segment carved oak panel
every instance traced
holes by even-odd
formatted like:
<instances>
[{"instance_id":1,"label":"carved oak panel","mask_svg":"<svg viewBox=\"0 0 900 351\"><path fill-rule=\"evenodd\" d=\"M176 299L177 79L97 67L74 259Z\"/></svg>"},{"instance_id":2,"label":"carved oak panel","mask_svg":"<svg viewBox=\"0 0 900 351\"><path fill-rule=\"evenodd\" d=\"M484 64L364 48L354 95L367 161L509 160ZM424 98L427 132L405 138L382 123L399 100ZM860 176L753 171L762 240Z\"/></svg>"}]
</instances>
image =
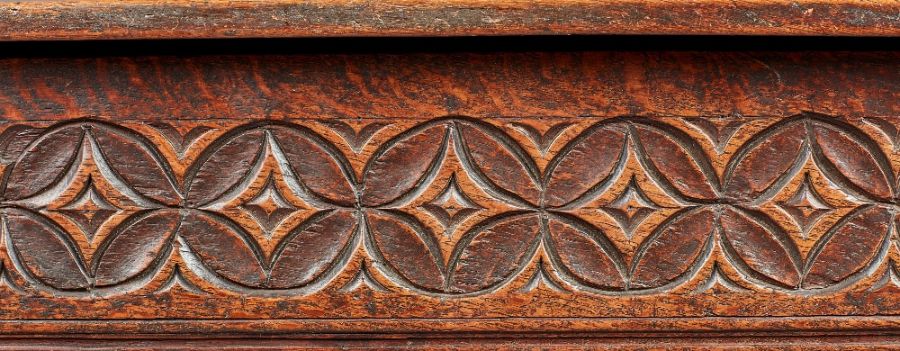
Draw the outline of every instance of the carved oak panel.
<instances>
[{"instance_id":1,"label":"carved oak panel","mask_svg":"<svg viewBox=\"0 0 900 351\"><path fill-rule=\"evenodd\" d=\"M659 294L684 290L762 291L795 295L823 295L856 288L881 289L896 282L897 122L882 118L847 119L804 113L790 118L587 118L567 120L440 118L428 120L332 120L313 122L197 122L111 123L94 120L8 124L0 136L4 166L3 209L5 283L20 294L104 297L179 288L195 294L228 292L248 296L306 296L324 289L395 291L447 298L480 296L505 289L619 296Z\"/></svg>"},{"instance_id":2,"label":"carved oak panel","mask_svg":"<svg viewBox=\"0 0 900 351\"><path fill-rule=\"evenodd\" d=\"M669 72L658 64L633 65L636 54L556 53L537 61L525 54L464 56L479 65L433 75L440 64L459 60L438 55L384 56L318 56L104 59L89 61L0 60L0 110L5 118L0 126L0 330L5 336L64 335L283 335L379 333L414 334L423 332L612 335L662 332L750 333L768 329L790 333L829 329L894 335L900 306L900 211L900 120L894 99L898 80L891 54L858 54L859 71L841 71L832 54L659 54L677 59L683 71ZM724 69L705 80L722 94L706 98L706 84L685 83L704 58ZM818 70L844 76L836 83L801 74L803 64L819 62ZM589 79L563 64L580 60L582 69L599 68ZM36 74L26 67L58 67L56 76ZM877 83L849 103L849 96L866 83ZM607 95L597 81L623 85ZM798 111L795 106L821 106L824 113ZM341 61L341 70L322 69Z\"/></svg>"}]
</instances>

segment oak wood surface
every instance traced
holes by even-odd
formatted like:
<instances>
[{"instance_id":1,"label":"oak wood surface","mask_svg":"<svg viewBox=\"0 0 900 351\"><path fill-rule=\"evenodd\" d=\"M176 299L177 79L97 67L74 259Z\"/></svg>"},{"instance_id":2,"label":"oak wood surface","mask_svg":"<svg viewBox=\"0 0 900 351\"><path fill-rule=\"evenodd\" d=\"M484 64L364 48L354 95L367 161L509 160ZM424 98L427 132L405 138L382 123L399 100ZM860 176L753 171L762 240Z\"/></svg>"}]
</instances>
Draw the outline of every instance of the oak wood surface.
<instances>
[{"instance_id":1,"label":"oak wood surface","mask_svg":"<svg viewBox=\"0 0 900 351\"><path fill-rule=\"evenodd\" d=\"M900 55L895 51L697 51L627 51L452 53L391 53L264 55L139 56L83 57L12 57L1 60L0 97L3 116L10 120L53 120L88 117L116 120L203 119L416 118L460 115L475 117L610 117L626 115L679 116L790 116L805 111L852 117L893 117L899 112L896 100L900 85L896 68Z\"/></svg>"},{"instance_id":2,"label":"oak wood surface","mask_svg":"<svg viewBox=\"0 0 900 351\"><path fill-rule=\"evenodd\" d=\"M352 0L278 1L221 0L203 1L169 0L90 1L80 0L26 1L0 0L0 40L148 39L371 36L432 36L578 34L654 34L773 35L900 36L900 4L895 0L825 0L775 1L753 0L730 1L718 0L688 1L655 0L651 1L519 0L488 1L482 0L427 1L417 0L363 1Z\"/></svg>"},{"instance_id":3,"label":"oak wood surface","mask_svg":"<svg viewBox=\"0 0 900 351\"><path fill-rule=\"evenodd\" d=\"M897 236L900 160L900 62L897 51L569 50L562 51L145 55L37 55L0 58L0 159L3 170L0 253L0 344L1 348L224 349L408 348L413 349L756 349L890 349L900 336L900 253Z\"/></svg>"}]
</instances>

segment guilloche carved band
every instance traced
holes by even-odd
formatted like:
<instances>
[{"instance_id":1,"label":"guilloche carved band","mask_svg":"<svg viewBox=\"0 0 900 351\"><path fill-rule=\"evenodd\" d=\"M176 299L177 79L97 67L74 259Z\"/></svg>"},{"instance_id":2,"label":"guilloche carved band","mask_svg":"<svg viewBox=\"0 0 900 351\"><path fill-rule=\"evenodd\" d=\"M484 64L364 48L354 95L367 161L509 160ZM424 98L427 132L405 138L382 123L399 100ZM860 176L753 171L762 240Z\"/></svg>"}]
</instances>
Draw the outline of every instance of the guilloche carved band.
<instances>
[{"instance_id":1,"label":"guilloche carved band","mask_svg":"<svg viewBox=\"0 0 900 351\"><path fill-rule=\"evenodd\" d=\"M353 280L381 290L400 289L431 296L468 296L492 293L526 272L536 272L524 285L545 284L556 289L608 295L657 294L697 280L741 290L773 290L788 294L825 294L860 284L878 284L877 274L896 276L897 148L899 122L889 118L846 119L805 113L791 118L641 118L477 119L452 117L430 120L317 120L256 122L189 121L152 124L82 120L49 125L36 123L8 125L0 138L4 171L2 199L4 279L25 294L106 296L141 291L152 282L177 280L194 287L186 275L214 287L246 295L300 295L313 293L332 283L353 261L364 262Z\"/></svg>"}]
</instances>

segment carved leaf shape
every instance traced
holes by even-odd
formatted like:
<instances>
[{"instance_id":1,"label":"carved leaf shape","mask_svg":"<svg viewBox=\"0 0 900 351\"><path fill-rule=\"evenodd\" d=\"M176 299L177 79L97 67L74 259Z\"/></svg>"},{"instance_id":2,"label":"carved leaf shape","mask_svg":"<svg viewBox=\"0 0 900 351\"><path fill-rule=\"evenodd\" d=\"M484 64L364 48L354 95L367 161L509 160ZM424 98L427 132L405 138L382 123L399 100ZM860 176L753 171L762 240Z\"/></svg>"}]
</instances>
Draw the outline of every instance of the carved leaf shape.
<instances>
[{"instance_id":1,"label":"carved leaf shape","mask_svg":"<svg viewBox=\"0 0 900 351\"><path fill-rule=\"evenodd\" d=\"M645 162L650 164L648 172L653 176L677 191L680 195L693 199L712 200L717 198L717 188L719 181L709 161L708 157L697 143L685 134L672 128L663 128L655 126L636 124L634 130L639 141L640 149Z\"/></svg>"},{"instance_id":2,"label":"carved leaf shape","mask_svg":"<svg viewBox=\"0 0 900 351\"><path fill-rule=\"evenodd\" d=\"M742 200L752 200L757 198L772 186L781 177L789 176L788 172L797 161L802 151L806 132L804 123L791 123L786 125L780 125L756 135L736 152L735 157L731 159L726 169L725 181L726 179L725 192L730 198Z\"/></svg>"},{"instance_id":3,"label":"carved leaf shape","mask_svg":"<svg viewBox=\"0 0 900 351\"><path fill-rule=\"evenodd\" d=\"M185 215L178 230L178 235L185 240L190 250L199 257L203 265L222 277L236 283L251 287L263 287L267 277L264 269L261 265L261 256L254 243L239 226L222 217L199 211L191 211Z\"/></svg>"},{"instance_id":4,"label":"carved leaf shape","mask_svg":"<svg viewBox=\"0 0 900 351\"><path fill-rule=\"evenodd\" d=\"M545 197L546 205L552 207L562 206L575 200L612 175L616 166L621 160L621 156L625 146L625 135L622 131L595 126L565 146L550 164L548 171L547 187Z\"/></svg>"},{"instance_id":5,"label":"carved leaf shape","mask_svg":"<svg viewBox=\"0 0 900 351\"><path fill-rule=\"evenodd\" d=\"M25 148L44 131L40 128L36 128L24 125L14 125L4 130L0 135L0 163L7 164L14 162L24 152Z\"/></svg>"},{"instance_id":6,"label":"carved leaf shape","mask_svg":"<svg viewBox=\"0 0 900 351\"><path fill-rule=\"evenodd\" d=\"M61 179L78 154L84 132L80 126L69 126L51 132L39 139L27 148L11 170L5 193L6 198L15 200L27 198L40 192Z\"/></svg>"},{"instance_id":7,"label":"carved leaf shape","mask_svg":"<svg viewBox=\"0 0 900 351\"><path fill-rule=\"evenodd\" d=\"M694 266L710 243L714 225L714 214L711 209L703 207L684 210L674 215L666 222L660 225L651 236L642 243L638 250L632 266L632 277L630 287L636 289L644 289L660 287L673 282L686 273Z\"/></svg>"},{"instance_id":8,"label":"carved leaf shape","mask_svg":"<svg viewBox=\"0 0 900 351\"><path fill-rule=\"evenodd\" d=\"M525 264L533 254L532 249L538 240L541 226L539 215L532 213L527 214L510 216L495 219L477 226L463 237L455 250L450 266L451 276L450 291L456 293L470 293L489 289L505 281Z\"/></svg>"},{"instance_id":9,"label":"carved leaf shape","mask_svg":"<svg viewBox=\"0 0 900 351\"><path fill-rule=\"evenodd\" d=\"M108 128L100 127L91 129L90 134L98 144L107 166L125 181L126 185L140 194L167 205L177 205L180 201L180 197L175 188L174 181L166 172L168 166L158 152L151 146L149 142L136 134Z\"/></svg>"},{"instance_id":10,"label":"carved leaf shape","mask_svg":"<svg viewBox=\"0 0 900 351\"><path fill-rule=\"evenodd\" d=\"M188 184L186 198L189 206L202 206L216 199L230 189L236 186L249 172L262 154L264 144L264 131L260 130L242 131L236 135L224 136L207 149L206 153L198 159L188 172L185 180Z\"/></svg>"},{"instance_id":11,"label":"carved leaf shape","mask_svg":"<svg viewBox=\"0 0 900 351\"><path fill-rule=\"evenodd\" d=\"M816 289L828 287L843 281L852 275L861 271L874 260L887 237L890 235L891 223L891 214L889 208L882 206L872 206L853 212L833 227L820 241L814 248L802 286L805 289Z\"/></svg>"},{"instance_id":12,"label":"carved leaf shape","mask_svg":"<svg viewBox=\"0 0 900 351\"><path fill-rule=\"evenodd\" d=\"M537 174L537 167L517 143L500 131L488 126L465 123L459 123L459 130L461 135L460 139L465 146L465 155L470 169L476 170L476 177L482 178L492 185L494 189L485 189L498 195L535 205L539 203L541 191Z\"/></svg>"},{"instance_id":13,"label":"carved leaf shape","mask_svg":"<svg viewBox=\"0 0 900 351\"><path fill-rule=\"evenodd\" d=\"M347 177L349 173L349 164L341 153L332 145L320 137L286 128L276 128L271 131L276 140L277 145L290 165L292 171L308 189L316 195L334 203L345 206L352 206L355 202L355 193Z\"/></svg>"},{"instance_id":14,"label":"carved leaf shape","mask_svg":"<svg viewBox=\"0 0 900 351\"><path fill-rule=\"evenodd\" d=\"M553 254L558 257L562 267L568 274L575 277L579 282L598 289L606 289L623 290L626 285L622 274L624 266L621 256L614 248L613 244L596 228L575 218L561 217L549 219L549 232L552 242Z\"/></svg>"},{"instance_id":15,"label":"carved leaf shape","mask_svg":"<svg viewBox=\"0 0 900 351\"><path fill-rule=\"evenodd\" d=\"M384 259L383 264L388 266L415 286L434 291L439 291L443 289L445 275L442 260L437 242L433 235L419 223L413 219L397 213L381 211L372 211L367 214L368 229L379 252Z\"/></svg>"},{"instance_id":16,"label":"carved leaf shape","mask_svg":"<svg viewBox=\"0 0 900 351\"><path fill-rule=\"evenodd\" d=\"M312 282L327 270L346 250L356 229L357 220L352 211L337 210L318 214L296 228L284 240L276 251L275 259L270 276L269 288L289 288L301 286Z\"/></svg>"},{"instance_id":17,"label":"carved leaf shape","mask_svg":"<svg viewBox=\"0 0 900 351\"><path fill-rule=\"evenodd\" d=\"M15 252L17 260L26 268L31 275L45 284L54 288L64 290L75 290L88 288L90 284L82 262L82 258L75 245L63 230L50 220L36 213L15 209L8 209L5 216L6 226L11 245Z\"/></svg>"},{"instance_id":18,"label":"carved leaf shape","mask_svg":"<svg viewBox=\"0 0 900 351\"><path fill-rule=\"evenodd\" d=\"M816 155L817 164L830 175L838 175L845 188L851 187L862 190L865 195L882 200L889 200L893 193L890 179L893 179L888 159L872 140L865 140L844 131L839 131L821 124L813 124L813 133L816 141L814 151Z\"/></svg>"},{"instance_id":19,"label":"carved leaf shape","mask_svg":"<svg viewBox=\"0 0 900 351\"><path fill-rule=\"evenodd\" d=\"M719 219L725 240L724 248L742 262L745 271L759 280L765 281L771 284L787 288L795 288L800 284L799 259L800 255L795 245L787 235L775 224L762 214L754 215L735 208L728 207L723 209Z\"/></svg>"},{"instance_id":20,"label":"carved leaf shape","mask_svg":"<svg viewBox=\"0 0 900 351\"><path fill-rule=\"evenodd\" d=\"M116 228L113 233L102 245L94 261L94 269L95 285L100 286L106 286L118 284L134 277L142 273L153 265L177 230L181 215L176 210L155 210L148 212L141 212L128 219Z\"/></svg>"},{"instance_id":21,"label":"carved leaf shape","mask_svg":"<svg viewBox=\"0 0 900 351\"><path fill-rule=\"evenodd\" d=\"M362 205L373 207L384 205L397 199L420 185L428 176L446 146L447 125L436 125L420 129L415 129L389 141L375 153L372 160L368 163L364 172L364 186L362 198Z\"/></svg>"}]
</instances>

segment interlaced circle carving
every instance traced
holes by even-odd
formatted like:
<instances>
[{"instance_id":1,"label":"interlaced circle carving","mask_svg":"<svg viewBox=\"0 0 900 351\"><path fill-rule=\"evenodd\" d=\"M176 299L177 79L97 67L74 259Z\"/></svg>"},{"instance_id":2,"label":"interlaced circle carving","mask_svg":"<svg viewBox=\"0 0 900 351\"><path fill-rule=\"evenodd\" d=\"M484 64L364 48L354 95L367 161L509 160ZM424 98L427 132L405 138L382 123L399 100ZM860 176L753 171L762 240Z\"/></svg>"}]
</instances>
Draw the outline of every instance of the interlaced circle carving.
<instances>
[{"instance_id":1,"label":"interlaced circle carving","mask_svg":"<svg viewBox=\"0 0 900 351\"><path fill-rule=\"evenodd\" d=\"M0 136L4 166L2 223L7 267L38 291L101 296L140 290L174 262L209 284L243 294L296 295L317 292L343 273L353 259L366 261L380 281L425 295L474 296L500 289L534 265L548 283L566 289L609 295L650 294L668 291L697 278L702 267L715 264L713 273L733 284L800 294L827 293L847 287L890 261L897 208L897 157L872 135L894 126L888 119L852 123L835 117L806 114L785 119L613 118L588 122L569 120L542 129L528 121L489 121L452 117L399 126L383 120L359 125L339 121L265 122L234 126L203 124L129 126L89 120L72 121L50 126L13 125Z\"/></svg>"}]
</instances>

